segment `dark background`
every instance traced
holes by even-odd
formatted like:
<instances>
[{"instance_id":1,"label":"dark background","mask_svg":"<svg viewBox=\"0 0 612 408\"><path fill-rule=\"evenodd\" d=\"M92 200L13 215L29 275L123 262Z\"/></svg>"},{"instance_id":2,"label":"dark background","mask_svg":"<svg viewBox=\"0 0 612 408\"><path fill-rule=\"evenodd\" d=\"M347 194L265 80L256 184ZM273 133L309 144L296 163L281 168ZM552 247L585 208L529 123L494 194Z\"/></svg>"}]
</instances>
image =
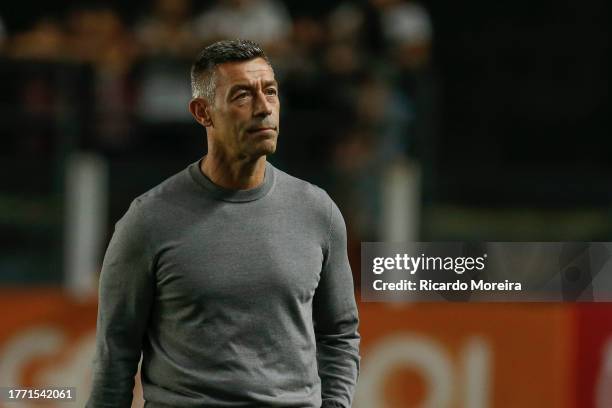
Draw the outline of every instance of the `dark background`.
<instances>
[{"instance_id":1,"label":"dark background","mask_svg":"<svg viewBox=\"0 0 612 408\"><path fill-rule=\"evenodd\" d=\"M612 162L610 76L611 35L610 6L605 0L580 1L520 1L496 2L474 1L452 2L422 1L433 23L432 62L423 77L425 114L420 119L427 129L420 134L418 153L414 157L423 167L420 238L424 240L608 240L612 231ZM88 132L92 88L87 86L91 72L85 67L3 62L0 66L0 88L2 140L0 183L2 193L1 214L2 276L10 282L21 281L25 275L42 282L57 282L62 261L63 161L78 135ZM164 143L147 129L140 129L140 135L147 134L147 141L129 152L109 153L111 189L108 235L131 199L201 156L204 150L202 130L194 123L181 129L188 136L173 144L176 154L168 155ZM10 98L32 74L47 77L58 86L62 103L45 124L36 123ZM326 187L328 151L281 141L279 161L288 172ZM41 2L0 3L0 13L10 34L28 29L39 18L45 16L61 20L73 6L69 1ZM41 134L49 133L43 155L21 156L22 132L33 126ZM293 17L306 15L320 18L332 9L325 1L308 2L289 1L285 4ZM150 7L150 2L114 2L110 2L128 26ZM292 111L283 118L285 138L300 130L299 112ZM357 230L350 232L353 243L376 237ZM343 113L327 110L321 120L340 122ZM349 211L352 203L340 205L351 225ZM327 135L319 136L323 146L328 141ZM195 4L196 12L207 6ZM81 147L92 148L85 139Z\"/></svg>"},{"instance_id":2,"label":"dark background","mask_svg":"<svg viewBox=\"0 0 612 408\"><path fill-rule=\"evenodd\" d=\"M603 0L575 1L519 1L494 2L478 1L446 2L422 1L430 13L434 26L433 57L438 91L435 141L431 141L437 184L431 191L435 199L476 205L560 207L583 205L607 206L611 200L610 184L612 165L609 155L612 150L610 82L611 32L609 3ZM26 29L38 16L53 16L60 18L72 6L70 1L38 2L34 0L0 4L0 15L5 16L8 31ZM286 1L291 14L321 15L330 9L328 1L307 2ZM127 22L132 22L151 3L143 1L125 2L105 2L114 4Z\"/></svg>"}]
</instances>

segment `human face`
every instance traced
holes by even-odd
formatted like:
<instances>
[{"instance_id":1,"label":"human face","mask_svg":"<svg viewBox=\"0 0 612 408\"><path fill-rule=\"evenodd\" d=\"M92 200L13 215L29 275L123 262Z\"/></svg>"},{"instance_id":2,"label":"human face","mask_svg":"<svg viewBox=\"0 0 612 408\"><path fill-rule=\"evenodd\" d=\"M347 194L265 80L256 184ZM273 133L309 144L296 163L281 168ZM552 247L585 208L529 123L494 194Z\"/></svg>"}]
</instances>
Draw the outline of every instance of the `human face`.
<instances>
[{"instance_id":1,"label":"human face","mask_svg":"<svg viewBox=\"0 0 612 408\"><path fill-rule=\"evenodd\" d=\"M216 85L214 105L210 113L214 130L213 138L217 144L231 156L238 159L256 159L263 155L275 153L279 127L279 115L280 105L278 95L278 85L274 77L274 71L262 57L246 61L225 63L218 65L215 80Z\"/></svg>"}]
</instances>

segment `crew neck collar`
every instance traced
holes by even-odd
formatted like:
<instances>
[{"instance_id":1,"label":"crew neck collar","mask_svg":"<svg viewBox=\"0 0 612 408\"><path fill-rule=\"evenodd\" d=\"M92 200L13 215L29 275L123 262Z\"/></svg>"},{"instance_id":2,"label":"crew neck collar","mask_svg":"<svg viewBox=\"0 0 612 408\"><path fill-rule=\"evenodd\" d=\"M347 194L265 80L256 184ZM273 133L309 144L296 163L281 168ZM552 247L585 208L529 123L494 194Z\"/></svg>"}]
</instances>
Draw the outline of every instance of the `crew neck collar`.
<instances>
[{"instance_id":1,"label":"crew neck collar","mask_svg":"<svg viewBox=\"0 0 612 408\"><path fill-rule=\"evenodd\" d=\"M274 184L275 176L274 168L267 160L265 168L264 181L258 186L251 189L239 190L227 189L216 184L211 180L201 171L200 167L202 158L190 165L188 170L193 180L202 187L212 197L219 200L231 202L245 202L257 200L265 196L271 189Z\"/></svg>"}]
</instances>

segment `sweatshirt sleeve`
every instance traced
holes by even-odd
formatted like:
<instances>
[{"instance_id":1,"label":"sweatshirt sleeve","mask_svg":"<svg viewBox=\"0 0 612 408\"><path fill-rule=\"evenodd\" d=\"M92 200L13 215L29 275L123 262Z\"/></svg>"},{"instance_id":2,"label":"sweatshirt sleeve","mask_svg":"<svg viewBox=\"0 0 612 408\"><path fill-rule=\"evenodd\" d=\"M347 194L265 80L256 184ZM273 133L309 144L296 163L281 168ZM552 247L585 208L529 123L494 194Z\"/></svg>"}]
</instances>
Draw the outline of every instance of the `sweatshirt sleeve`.
<instances>
[{"instance_id":1,"label":"sweatshirt sleeve","mask_svg":"<svg viewBox=\"0 0 612 408\"><path fill-rule=\"evenodd\" d=\"M134 201L124 216L116 225L104 259L100 277L95 355L94 360L92 389L86 408L110 407L119 408L129 408L132 403L134 380L141 354L142 340L145 334L154 292L154 279L152 269L152 255L148 245L149 237L145 230L146 224L138 201Z\"/></svg>"},{"instance_id":2,"label":"sweatshirt sleeve","mask_svg":"<svg viewBox=\"0 0 612 408\"><path fill-rule=\"evenodd\" d=\"M360 358L359 353L360 336L358 332L358 314L355 299L352 273L348 262L346 229L343 217L335 204L330 198L331 203L330 228L328 234L320 280L313 299L313 317L317 348L318 370L322 385L322 408L333 407L347 408L351 406L359 371Z\"/></svg>"}]
</instances>

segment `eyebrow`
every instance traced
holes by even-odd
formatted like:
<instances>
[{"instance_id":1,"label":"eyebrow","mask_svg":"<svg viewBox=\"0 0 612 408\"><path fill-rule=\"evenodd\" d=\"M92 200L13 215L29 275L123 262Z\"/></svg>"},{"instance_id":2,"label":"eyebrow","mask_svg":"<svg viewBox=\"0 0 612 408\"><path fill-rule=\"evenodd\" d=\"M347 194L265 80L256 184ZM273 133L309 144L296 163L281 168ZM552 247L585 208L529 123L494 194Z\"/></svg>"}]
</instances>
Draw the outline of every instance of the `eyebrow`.
<instances>
[{"instance_id":1,"label":"eyebrow","mask_svg":"<svg viewBox=\"0 0 612 408\"><path fill-rule=\"evenodd\" d=\"M228 95L232 95L236 93L236 91L241 90L249 90L253 88L251 85L245 84L236 84L230 88ZM271 85L279 87L278 86L278 84L276 80L269 80L263 82L263 88L267 87Z\"/></svg>"}]
</instances>

